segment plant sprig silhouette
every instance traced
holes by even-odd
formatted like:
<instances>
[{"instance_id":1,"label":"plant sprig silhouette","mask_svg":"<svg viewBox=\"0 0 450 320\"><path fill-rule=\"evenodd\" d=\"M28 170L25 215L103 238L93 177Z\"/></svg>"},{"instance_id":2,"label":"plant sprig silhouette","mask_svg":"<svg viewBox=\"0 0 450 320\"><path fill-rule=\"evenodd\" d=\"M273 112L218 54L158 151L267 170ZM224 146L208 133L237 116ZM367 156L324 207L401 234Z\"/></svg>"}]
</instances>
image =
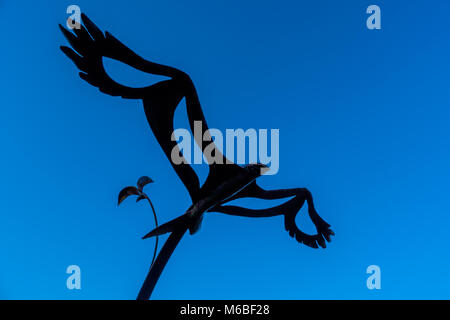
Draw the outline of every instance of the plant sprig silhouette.
<instances>
[{"instance_id":1,"label":"plant sprig silhouette","mask_svg":"<svg viewBox=\"0 0 450 320\"><path fill-rule=\"evenodd\" d=\"M143 176L138 179L137 183L137 187L131 186L126 187L121 190L118 197L118 206L128 197L132 195L137 195L136 203L142 200L146 199L150 205L152 210L155 223L155 227L158 227L158 222L156 212L152 202L145 192L143 192L143 189L147 184L155 182L152 179L146 176ZM155 260L157 252L158 246L158 236L156 236L155 247L151 265L152 266Z\"/></svg>"},{"instance_id":2,"label":"plant sprig silhouette","mask_svg":"<svg viewBox=\"0 0 450 320\"><path fill-rule=\"evenodd\" d=\"M181 100L185 99L190 128L194 132L194 121L201 121L202 125L201 137L210 136L194 84L187 74L175 68L148 61L137 55L108 32L104 33L82 13L82 24L79 29L73 29L73 33L60 26L61 30L73 49L62 45L61 50L70 58L81 71L78 76L104 93L113 96L120 96L127 99L139 99L143 101L144 110L151 129L161 147L176 173L191 197L192 203L184 214L156 228L143 237L144 239L168 233L170 234L151 267L137 298L142 299L149 299L158 280L171 255L187 230L193 235L199 228L205 212L216 212L236 216L260 218L280 215L284 216L284 225L289 234L299 242L313 248L326 247L326 241L330 242L333 234L329 224L322 219L316 211L310 191L305 188L266 190L257 185L256 180L268 168L263 164L252 164L241 167L227 159L214 144L214 159L221 158L221 162L215 162L204 152L206 146L196 140L209 163L209 173L205 182L200 186L199 180L193 169L182 156L176 142L172 140L174 112ZM117 60L141 71L156 75L166 76L171 78L146 87L134 88L123 85L111 79L104 69L103 62L104 57ZM239 198L279 199L292 198L283 204L270 208L258 210L224 204ZM295 217L305 202L308 206L308 213L317 230L316 235L309 235L303 232L296 226ZM183 160L180 165L173 163L171 159L172 150L178 151ZM123 194L135 194L136 190L128 189Z\"/></svg>"}]
</instances>

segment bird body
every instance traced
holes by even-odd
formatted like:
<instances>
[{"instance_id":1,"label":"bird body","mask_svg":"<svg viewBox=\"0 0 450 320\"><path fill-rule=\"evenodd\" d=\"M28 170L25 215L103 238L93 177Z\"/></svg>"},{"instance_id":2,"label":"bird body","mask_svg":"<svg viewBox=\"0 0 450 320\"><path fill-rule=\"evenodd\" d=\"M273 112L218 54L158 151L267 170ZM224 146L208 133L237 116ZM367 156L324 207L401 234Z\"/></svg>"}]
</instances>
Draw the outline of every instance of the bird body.
<instances>
[{"instance_id":1,"label":"bird body","mask_svg":"<svg viewBox=\"0 0 450 320\"><path fill-rule=\"evenodd\" d=\"M268 169L264 164L251 164L244 167L242 171L238 172L236 175L229 177L212 190L211 194L199 200L190 206L186 212L180 217L170 221L156 228L142 238L147 238L164 234L164 233L171 232L187 224L191 235L197 232L202 222L204 213L225 202L244 189Z\"/></svg>"}]
</instances>

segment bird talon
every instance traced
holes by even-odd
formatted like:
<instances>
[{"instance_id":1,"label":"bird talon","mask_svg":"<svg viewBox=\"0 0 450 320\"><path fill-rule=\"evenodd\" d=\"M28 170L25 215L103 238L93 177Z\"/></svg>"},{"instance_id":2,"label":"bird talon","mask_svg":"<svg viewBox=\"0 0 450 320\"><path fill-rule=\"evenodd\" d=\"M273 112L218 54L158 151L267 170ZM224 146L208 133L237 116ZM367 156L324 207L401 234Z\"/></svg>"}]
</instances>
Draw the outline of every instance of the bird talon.
<instances>
[{"instance_id":1,"label":"bird talon","mask_svg":"<svg viewBox=\"0 0 450 320\"><path fill-rule=\"evenodd\" d=\"M316 241L314 240L308 240L304 242L304 244L312 248L318 248L318 245Z\"/></svg>"},{"instance_id":2,"label":"bird talon","mask_svg":"<svg viewBox=\"0 0 450 320\"><path fill-rule=\"evenodd\" d=\"M317 236L317 241L319 245L323 248L326 248L326 240L325 242L324 238L320 235Z\"/></svg>"}]
</instances>

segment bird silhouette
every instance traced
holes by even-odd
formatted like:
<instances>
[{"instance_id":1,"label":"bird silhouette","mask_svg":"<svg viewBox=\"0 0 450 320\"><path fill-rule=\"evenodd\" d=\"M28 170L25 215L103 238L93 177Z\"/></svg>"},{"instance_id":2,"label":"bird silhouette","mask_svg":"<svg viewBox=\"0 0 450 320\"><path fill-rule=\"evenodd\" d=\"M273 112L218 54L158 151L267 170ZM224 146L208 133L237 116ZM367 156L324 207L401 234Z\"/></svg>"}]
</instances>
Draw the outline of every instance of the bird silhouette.
<instances>
[{"instance_id":1,"label":"bird silhouette","mask_svg":"<svg viewBox=\"0 0 450 320\"><path fill-rule=\"evenodd\" d=\"M189 193L192 203L184 214L156 228L143 237L147 238L168 233L170 234L151 267L137 298L142 299L149 299L160 276L172 253L187 230L193 235L199 228L205 212L216 212L237 216L261 218L283 215L285 228L297 241L313 248L326 247L326 241L331 242L330 236L334 234L329 225L316 212L310 191L305 188L299 188L272 190L265 190L256 183L256 179L267 170L267 166L259 163L240 166L227 159L214 144L214 159L220 159L224 161L207 161L209 165L209 173L203 185L199 184L199 179L191 166L182 158L181 164L175 164L170 157L173 150L182 156L176 142L171 139L174 130L173 123L175 110L184 97L190 128L194 132L194 123L199 120L202 124L200 137L209 136L208 128L195 87L190 77L181 70L145 60L123 44L108 32L103 33L86 15L82 14L82 23L71 32L60 25L61 30L72 48L61 46L61 50L72 60L80 71L79 76L84 80L104 93L113 96L120 96L127 99L142 99L146 116L151 129L161 147L176 173ZM146 87L136 88L125 86L113 80L104 69L103 57L114 59L146 73L170 78ZM283 204L270 208L258 210L224 204L241 198L277 199L292 198ZM295 220L297 214L306 201L308 208L308 213L318 232L314 235L305 234L297 226ZM142 197L142 187L125 187L123 196L132 194ZM196 140L206 158L205 147L200 141ZM140 182L145 184L149 180Z\"/></svg>"}]
</instances>

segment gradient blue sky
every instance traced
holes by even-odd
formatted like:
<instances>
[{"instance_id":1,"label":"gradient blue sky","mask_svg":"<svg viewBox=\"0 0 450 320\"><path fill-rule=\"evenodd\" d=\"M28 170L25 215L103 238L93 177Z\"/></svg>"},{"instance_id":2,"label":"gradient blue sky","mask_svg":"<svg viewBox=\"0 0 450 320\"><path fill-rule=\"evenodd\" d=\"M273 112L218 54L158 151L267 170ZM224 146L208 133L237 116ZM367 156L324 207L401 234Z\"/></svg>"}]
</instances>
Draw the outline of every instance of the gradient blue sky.
<instances>
[{"instance_id":1,"label":"gradient blue sky","mask_svg":"<svg viewBox=\"0 0 450 320\"><path fill-rule=\"evenodd\" d=\"M146 189L155 204L161 223L181 214L189 205L189 198L150 132L140 102L105 96L78 78L76 67L57 49L66 42L56 25L65 22L67 5L78 4L102 30L106 29L145 58L184 69L195 81L210 128L280 128L280 172L275 176L261 178L260 183L266 188L307 187L313 192L319 213L331 224L336 236L326 250L314 250L300 245L286 234L281 217L259 220L208 214L198 235L185 237L170 261L152 297L158 299L337 299L450 298L448 234L450 205L448 201L449 163L449 105L450 41L448 19L450 2L444 1L84 1L0 1L2 51L0 139L2 148L1 169L0 276L0 299L134 299L148 269L154 242L139 239L154 226L147 204L128 201L118 208L115 201L121 188L134 183L140 175L148 175L156 181ZM107 66L113 77L131 85L150 84L155 79L112 63ZM382 30L372 32L366 28L366 9L372 3L382 7ZM82 267L82 289L71 291L66 288L66 267L74 263ZM383 289L371 291L366 288L366 267L373 264L381 266ZM181 107L176 120L177 126L186 126ZM298 220L308 231L314 230L303 215Z\"/></svg>"}]
</instances>

